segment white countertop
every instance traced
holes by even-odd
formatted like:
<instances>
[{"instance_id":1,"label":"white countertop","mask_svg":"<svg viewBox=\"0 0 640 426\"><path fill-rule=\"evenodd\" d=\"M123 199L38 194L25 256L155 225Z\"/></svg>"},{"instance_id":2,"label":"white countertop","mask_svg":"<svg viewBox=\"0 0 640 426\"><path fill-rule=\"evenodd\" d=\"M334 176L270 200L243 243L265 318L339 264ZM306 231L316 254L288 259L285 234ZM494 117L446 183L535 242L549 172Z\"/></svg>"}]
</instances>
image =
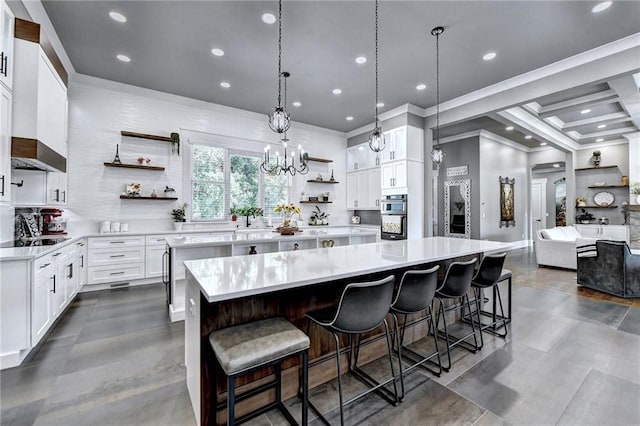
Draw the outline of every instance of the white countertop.
<instances>
[{"instance_id":1,"label":"white countertop","mask_svg":"<svg viewBox=\"0 0 640 426\"><path fill-rule=\"evenodd\" d=\"M372 273L473 254L506 250L511 247L511 243L438 237L412 240L390 241L357 245L283 252L185 261L185 266L199 284L202 293L209 302L214 302L255 295Z\"/></svg>"},{"instance_id":2,"label":"white countertop","mask_svg":"<svg viewBox=\"0 0 640 426\"><path fill-rule=\"evenodd\" d=\"M257 229L252 232L243 231L232 234L208 236L197 236L167 237L167 244L172 248L225 245L237 243L241 244L246 243L259 243L283 241L304 240L322 238L334 238L356 236L373 236L377 235L377 230L364 228L353 229L349 227L342 227L330 228L326 227L321 229L312 229L306 228L294 235L282 235L272 230L265 230Z\"/></svg>"}]
</instances>

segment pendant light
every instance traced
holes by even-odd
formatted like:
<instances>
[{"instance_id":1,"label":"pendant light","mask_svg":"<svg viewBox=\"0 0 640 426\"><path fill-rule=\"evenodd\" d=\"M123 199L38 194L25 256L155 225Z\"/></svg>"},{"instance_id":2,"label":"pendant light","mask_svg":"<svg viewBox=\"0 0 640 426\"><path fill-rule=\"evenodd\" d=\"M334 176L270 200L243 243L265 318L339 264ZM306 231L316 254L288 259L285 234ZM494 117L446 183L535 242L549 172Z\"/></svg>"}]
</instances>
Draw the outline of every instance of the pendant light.
<instances>
[{"instance_id":1,"label":"pendant light","mask_svg":"<svg viewBox=\"0 0 640 426\"><path fill-rule=\"evenodd\" d=\"M436 120L435 145L431 153L431 158L438 168L444 160L446 156L445 152L441 148L439 144L439 118L440 96L439 73L439 37L444 31L444 27L439 26L432 29L431 34L436 37Z\"/></svg>"},{"instance_id":2,"label":"pendant light","mask_svg":"<svg viewBox=\"0 0 640 426\"><path fill-rule=\"evenodd\" d=\"M282 46L282 0L279 0L279 11L278 22L279 26L278 41L278 88L277 105L273 108L268 116L268 124L272 131L281 134L285 132L289 129L291 121L289 113L286 109L286 101L284 105L282 105L281 100L281 86L283 75L281 68Z\"/></svg>"},{"instance_id":3,"label":"pendant light","mask_svg":"<svg viewBox=\"0 0 640 426\"><path fill-rule=\"evenodd\" d=\"M369 146L372 151L378 153L384 150L386 146L385 137L380 126L378 115L378 0L376 0L375 3L375 126L373 131L369 137Z\"/></svg>"}]
</instances>

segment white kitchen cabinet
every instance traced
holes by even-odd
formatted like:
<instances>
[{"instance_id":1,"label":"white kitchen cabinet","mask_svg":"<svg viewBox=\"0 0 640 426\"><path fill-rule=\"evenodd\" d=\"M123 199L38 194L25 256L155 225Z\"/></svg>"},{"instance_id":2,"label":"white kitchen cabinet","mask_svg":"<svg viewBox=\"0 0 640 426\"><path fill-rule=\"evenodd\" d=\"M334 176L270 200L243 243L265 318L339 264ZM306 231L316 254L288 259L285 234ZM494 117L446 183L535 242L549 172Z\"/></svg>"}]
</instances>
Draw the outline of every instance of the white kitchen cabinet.
<instances>
[{"instance_id":1,"label":"white kitchen cabinet","mask_svg":"<svg viewBox=\"0 0 640 426\"><path fill-rule=\"evenodd\" d=\"M11 200L11 193L12 189L11 180L11 150L12 94L8 89L1 85L0 86L1 103L0 108L0 203L9 203Z\"/></svg>"},{"instance_id":2,"label":"white kitchen cabinet","mask_svg":"<svg viewBox=\"0 0 640 426\"><path fill-rule=\"evenodd\" d=\"M380 188L380 169L375 168L371 169L347 174L347 209L370 210L375 210L379 208Z\"/></svg>"},{"instance_id":3,"label":"white kitchen cabinet","mask_svg":"<svg viewBox=\"0 0 640 426\"><path fill-rule=\"evenodd\" d=\"M4 0L0 0L0 14L1 12L0 22L0 82L11 90L13 85L14 39L14 31L15 19L13 14L7 5Z\"/></svg>"},{"instance_id":4,"label":"white kitchen cabinet","mask_svg":"<svg viewBox=\"0 0 640 426\"><path fill-rule=\"evenodd\" d=\"M87 243L84 239L76 243L76 253L77 275L78 279L77 284L77 292L87 283Z\"/></svg>"},{"instance_id":5,"label":"white kitchen cabinet","mask_svg":"<svg viewBox=\"0 0 640 426\"><path fill-rule=\"evenodd\" d=\"M55 273L53 283L53 308L52 306L54 317L63 312L67 300L66 295L66 283L68 267L68 254L60 250L52 254L55 266Z\"/></svg>"},{"instance_id":6,"label":"white kitchen cabinet","mask_svg":"<svg viewBox=\"0 0 640 426\"><path fill-rule=\"evenodd\" d=\"M14 182L22 182L22 187L13 187L11 195L14 204L19 205L37 206L56 205L65 205L67 202L67 180L66 173L52 172L47 172L39 170L26 170L14 169L12 172L12 178Z\"/></svg>"},{"instance_id":7,"label":"white kitchen cabinet","mask_svg":"<svg viewBox=\"0 0 640 426\"><path fill-rule=\"evenodd\" d=\"M163 257L166 251L166 242L165 245L159 245L147 246L145 252L145 277L148 278L161 277L163 272L163 268L167 266L163 264Z\"/></svg>"},{"instance_id":8,"label":"white kitchen cabinet","mask_svg":"<svg viewBox=\"0 0 640 426\"><path fill-rule=\"evenodd\" d=\"M79 275L77 251L77 245L71 245L64 248L64 257L59 261L63 263L64 273L63 277L65 286L65 302L64 306L68 305L78 292Z\"/></svg>"},{"instance_id":9,"label":"white kitchen cabinet","mask_svg":"<svg viewBox=\"0 0 640 426\"><path fill-rule=\"evenodd\" d=\"M346 203L347 209L357 209L357 199L358 195L357 188L357 173L348 173L346 179L346 189L347 201Z\"/></svg>"},{"instance_id":10,"label":"white kitchen cabinet","mask_svg":"<svg viewBox=\"0 0 640 426\"><path fill-rule=\"evenodd\" d=\"M47 332L54 320L54 309L53 295L56 272L56 267L52 257L49 255L37 259L34 263L34 276L31 301L31 346L35 346Z\"/></svg>"},{"instance_id":11,"label":"white kitchen cabinet","mask_svg":"<svg viewBox=\"0 0 640 426\"><path fill-rule=\"evenodd\" d=\"M0 368L4 369L18 365L28 353L30 346L30 305L31 289L29 285L31 281L31 262L24 260L5 260L0 262L0 319Z\"/></svg>"},{"instance_id":12,"label":"white kitchen cabinet","mask_svg":"<svg viewBox=\"0 0 640 426\"><path fill-rule=\"evenodd\" d=\"M398 189L399 193L406 193L407 183L407 161L398 161L396 162L386 163L381 166L381 189Z\"/></svg>"},{"instance_id":13,"label":"white kitchen cabinet","mask_svg":"<svg viewBox=\"0 0 640 426\"><path fill-rule=\"evenodd\" d=\"M377 168L371 169L367 171L368 187L368 204L370 208L378 210L380 209L381 185L381 170L378 166Z\"/></svg>"},{"instance_id":14,"label":"white kitchen cabinet","mask_svg":"<svg viewBox=\"0 0 640 426\"><path fill-rule=\"evenodd\" d=\"M46 205L67 205L67 174L60 172L47 172L47 198Z\"/></svg>"},{"instance_id":15,"label":"white kitchen cabinet","mask_svg":"<svg viewBox=\"0 0 640 426\"><path fill-rule=\"evenodd\" d=\"M347 151L347 172L352 172L361 170L366 169L375 165L375 163L370 163L370 154L369 156L370 149L368 149L368 143L364 143L348 148Z\"/></svg>"},{"instance_id":16,"label":"white kitchen cabinet","mask_svg":"<svg viewBox=\"0 0 640 426\"><path fill-rule=\"evenodd\" d=\"M14 100L13 121L13 136L38 140L64 157L67 155L67 88L48 58L38 43L17 39L14 44L16 60L14 70L14 92L16 96Z\"/></svg>"},{"instance_id":17,"label":"white kitchen cabinet","mask_svg":"<svg viewBox=\"0 0 640 426\"><path fill-rule=\"evenodd\" d=\"M629 231L629 227L624 225L597 225L575 224L576 229L583 237L608 239L618 241L625 241L628 243L630 239Z\"/></svg>"},{"instance_id":18,"label":"white kitchen cabinet","mask_svg":"<svg viewBox=\"0 0 640 426\"><path fill-rule=\"evenodd\" d=\"M136 280L145 278L145 236L111 236L109 237L96 237L88 239L88 272L87 285L123 282L122 281Z\"/></svg>"}]
</instances>

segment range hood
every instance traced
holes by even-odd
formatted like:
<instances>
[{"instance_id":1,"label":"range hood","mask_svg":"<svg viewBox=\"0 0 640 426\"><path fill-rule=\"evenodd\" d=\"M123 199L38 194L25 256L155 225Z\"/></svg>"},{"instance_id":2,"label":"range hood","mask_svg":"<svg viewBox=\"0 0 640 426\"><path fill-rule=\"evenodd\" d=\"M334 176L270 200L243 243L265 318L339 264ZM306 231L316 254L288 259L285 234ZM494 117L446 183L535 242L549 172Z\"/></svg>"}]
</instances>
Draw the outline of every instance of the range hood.
<instances>
[{"instance_id":1,"label":"range hood","mask_svg":"<svg viewBox=\"0 0 640 426\"><path fill-rule=\"evenodd\" d=\"M53 150L40 141L36 139L12 137L11 144L11 156L12 168L17 169L31 169L58 172L66 172L66 158Z\"/></svg>"}]
</instances>

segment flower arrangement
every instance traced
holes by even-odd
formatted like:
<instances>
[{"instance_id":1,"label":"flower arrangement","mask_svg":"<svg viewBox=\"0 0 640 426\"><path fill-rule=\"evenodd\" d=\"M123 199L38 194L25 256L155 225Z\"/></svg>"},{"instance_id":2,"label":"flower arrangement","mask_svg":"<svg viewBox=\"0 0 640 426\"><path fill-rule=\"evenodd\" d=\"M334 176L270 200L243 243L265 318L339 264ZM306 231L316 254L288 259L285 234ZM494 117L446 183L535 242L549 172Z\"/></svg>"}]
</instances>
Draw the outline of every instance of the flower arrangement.
<instances>
[{"instance_id":1,"label":"flower arrangement","mask_svg":"<svg viewBox=\"0 0 640 426\"><path fill-rule=\"evenodd\" d=\"M174 222L185 222L187 203L183 203L183 204L176 208L172 210L171 215L173 219Z\"/></svg>"},{"instance_id":2,"label":"flower arrangement","mask_svg":"<svg viewBox=\"0 0 640 426\"><path fill-rule=\"evenodd\" d=\"M295 214L299 215L302 211L299 207L295 205L290 203L291 204L279 204L275 207L274 212L277 213L281 213L283 217L283 222L282 227L287 228L291 226L291 217Z\"/></svg>"},{"instance_id":3,"label":"flower arrangement","mask_svg":"<svg viewBox=\"0 0 640 426\"><path fill-rule=\"evenodd\" d=\"M142 165L145 161L148 166L151 161L151 159L147 157L147 158L141 156L137 158L138 165Z\"/></svg>"},{"instance_id":4,"label":"flower arrangement","mask_svg":"<svg viewBox=\"0 0 640 426\"><path fill-rule=\"evenodd\" d=\"M141 185L138 183L128 183L126 187L126 191L128 196L139 196L141 192Z\"/></svg>"},{"instance_id":5,"label":"flower arrangement","mask_svg":"<svg viewBox=\"0 0 640 426\"><path fill-rule=\"evenodd\" d=\"M578 197L576 200L576 206L578 207L587 205L586 204L586 198L584 197Z\"/></svg>"}]
</instances>

